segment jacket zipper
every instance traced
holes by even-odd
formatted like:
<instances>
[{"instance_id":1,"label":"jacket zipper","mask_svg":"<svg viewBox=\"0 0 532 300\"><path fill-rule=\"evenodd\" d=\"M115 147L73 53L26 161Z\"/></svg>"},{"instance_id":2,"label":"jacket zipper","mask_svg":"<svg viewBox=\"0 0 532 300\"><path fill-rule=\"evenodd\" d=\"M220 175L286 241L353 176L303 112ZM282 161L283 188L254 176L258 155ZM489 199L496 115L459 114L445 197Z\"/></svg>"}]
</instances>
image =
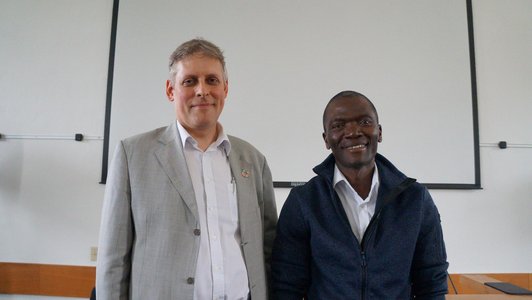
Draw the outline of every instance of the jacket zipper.
<instances>
[{"instance_id":1,"label":"jacket zipper","mask_svg":"<svg viewBox=\"0 0 532 300\"><path fill-rule=\"evenodd\" d=\"M374 231L373 229L376 225L373 225L380 216L380 210L379 210L370 221L367 228L365 233L363 236L362 241L360 245L361 253L362 279L361 298L362 300L366 299L367 275L366 246L366 242Z\"/></svg>"},{"instance_id":2,"label":"jacket zipper","mask_svg":"<svg viewBox=\"0 0 532 300\"><path fill-rule=\"evenodd\" d=\"M362 282L361 295L361 299L364 300L365 298L365 293L367 282L366 284L367 278L367 267L366 262L365 251L363 250L361 251L362 265Z\"/></svg>"},{"instance_id":3,"label":"jacket zipper","mask_svg":"<svg viewBox=\"0 0 532 300\"><path fill-rule=\"evenodd\" d=\"M380 214L383 209L391 201L386 201L374 215L370 221L366 230L363 236L362 241L360 245L362 264L362 271L363 271L361 295L361 299L365 300L367 284L367 269L366 252L367 248L366 244L375 230L376 225L375 225L380 217ZM394 194L391 199L394 199L411 184L415 180L410 178L406 178L396 189Z\"/></svg>"},{"instance_id":4,"label":"jacket zipper","mask_svg":"<svg viewBox=\"0 0 532 300\"><path fill-rule=\"evenodd\" d=\"M362 277L361 300L365 300L366 295L367 283L367 272L366 249L366 242L370 237L374 230L375 224L379 218L380 214L383 209L390 202L389 200L384 202L384 203L371 219L365 232L362 239L360 245L355 237L358 248L359 246L361 257ZM412 183L416 180L408 177L402 182L397 186L390 192L389 196L394 199ZM335 195L336 193L333 187L332 189L331 187L330 192L331 199L336 199ZM327 177L324 178L328 183L328 185L332 187L332 181ZM338 211L337 205L333 204ZM350 226L347 227L350 229Z\"/></svg>"}]
</instances>

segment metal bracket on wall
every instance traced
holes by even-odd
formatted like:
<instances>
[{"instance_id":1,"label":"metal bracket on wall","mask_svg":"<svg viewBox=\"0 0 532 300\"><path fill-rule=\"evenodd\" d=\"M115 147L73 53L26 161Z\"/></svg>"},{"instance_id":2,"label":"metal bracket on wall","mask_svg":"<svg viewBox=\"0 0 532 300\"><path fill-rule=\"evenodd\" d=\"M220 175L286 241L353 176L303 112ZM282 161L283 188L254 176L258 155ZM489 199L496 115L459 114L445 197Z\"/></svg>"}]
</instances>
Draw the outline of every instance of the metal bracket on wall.
<instances>
[{"instance_id":1,"label":"metal bracket on wall","mask_svg":"<svg viewBox=\"0 0 532 300\"><path fill-rule=\"evenodd\" d=\"M77 141L90 140L103 140L103 136L90 136L84 135L80 133L78 133L71 135L33 135L27 134L29 135L19 134L0 134L0 140L15 139L20 139L41 140L73 140Z\"/></svg>"},{"instance_id":2,"label":"metal bracket on wall","mask_svg":"<svg viewBox=\"0 0 532 300\"><path fill-rule=\"evenodd\" d=\"M479 143L480 147L497 147L501 149L514 148L532 148L532 144L520 143L509 143L506 141L499 141L501 142L493 143Z\"/></svg>"}]
</instances>

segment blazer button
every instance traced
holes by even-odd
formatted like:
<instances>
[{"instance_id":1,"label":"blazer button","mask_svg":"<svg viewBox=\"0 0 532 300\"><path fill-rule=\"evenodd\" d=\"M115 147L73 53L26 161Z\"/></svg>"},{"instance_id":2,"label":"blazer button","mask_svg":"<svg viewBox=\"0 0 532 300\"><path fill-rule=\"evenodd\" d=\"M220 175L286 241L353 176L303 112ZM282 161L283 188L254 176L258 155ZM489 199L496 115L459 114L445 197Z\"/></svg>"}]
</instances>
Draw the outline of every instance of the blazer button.
<instances>
[{"instance_id":1,"label":"blazer button","mask_svg":"<svg viewBox=\"0 0 532 300\"><path fill-rule=\"evenodd\" d=\"M187 279L187 283L190 284L194 284L194 278L190 277L188 278Z\"/></svg>"},{"instance_id":2,"label":"blazer button","mask_svg":"<svg viewBox=\"0 0 532 300\"><path fill-rule=\"evenodd\" d=\"M193 235L199 236L201 232L200 229L194 229L193 233L195 234Z\"/></svg>"}]
</instances>

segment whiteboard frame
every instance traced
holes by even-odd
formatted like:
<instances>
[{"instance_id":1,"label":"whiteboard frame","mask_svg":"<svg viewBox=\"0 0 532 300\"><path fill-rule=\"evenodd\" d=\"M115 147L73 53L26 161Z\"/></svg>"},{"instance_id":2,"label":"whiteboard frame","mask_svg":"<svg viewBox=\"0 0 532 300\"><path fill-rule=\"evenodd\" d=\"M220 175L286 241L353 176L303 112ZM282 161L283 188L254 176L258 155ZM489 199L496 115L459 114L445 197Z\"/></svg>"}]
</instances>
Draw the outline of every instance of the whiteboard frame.
<instances>
[{"instance_id":1,"label":"whiteboard frame","mask_svg":"<svg viewBox=\"0 0 532 300\"><path fill-rule=\"evenodd\" d=\"M435 182L429 183L421 183L430 189L443 189L460 190L481 189L480 166L479 135L479 129L478 110L476 72L475 52L472 0L465 0L467 12L467 20L469 47L471 90L473 132L474 183L439 183ZM111 111L112 101L113 81L116 41L118 22L119 0L113 0L112 22L110 44L106 101L104 132L104 139L102 155L102 170L100 183L105 185L107 177L110 135ZM275 188L290 188L304 184L306 182L296 181L274 181L273 183Z\"/></svg>"}]
</instances>

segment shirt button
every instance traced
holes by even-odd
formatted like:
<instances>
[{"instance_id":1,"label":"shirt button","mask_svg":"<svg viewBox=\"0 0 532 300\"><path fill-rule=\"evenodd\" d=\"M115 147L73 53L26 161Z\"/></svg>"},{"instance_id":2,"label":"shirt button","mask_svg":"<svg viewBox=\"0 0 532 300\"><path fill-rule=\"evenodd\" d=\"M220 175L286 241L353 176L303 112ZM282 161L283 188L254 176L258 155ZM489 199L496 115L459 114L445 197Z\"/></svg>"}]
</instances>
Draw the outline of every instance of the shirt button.
<instances>
[{"instance_id":1,"label":"shirt button","mask_svg":"<svg viewBox=\"0 0 532 300\"><path fill-rule=\"evenodd\" d=\"M200 229L194 229L193 233L195 234L193 235L199 236L201 232Z\"/></svg>"},{"instance_id":2,"label":"shirt button","mask_svg":"<svg viewBox=\"0 0 532 300\"><path fill-rule=\"evenodd\" d=\"M187 283L190 284L194 284L194 278L190 277L188 278L187 279Z\"/></svg>"}]
</instances>

